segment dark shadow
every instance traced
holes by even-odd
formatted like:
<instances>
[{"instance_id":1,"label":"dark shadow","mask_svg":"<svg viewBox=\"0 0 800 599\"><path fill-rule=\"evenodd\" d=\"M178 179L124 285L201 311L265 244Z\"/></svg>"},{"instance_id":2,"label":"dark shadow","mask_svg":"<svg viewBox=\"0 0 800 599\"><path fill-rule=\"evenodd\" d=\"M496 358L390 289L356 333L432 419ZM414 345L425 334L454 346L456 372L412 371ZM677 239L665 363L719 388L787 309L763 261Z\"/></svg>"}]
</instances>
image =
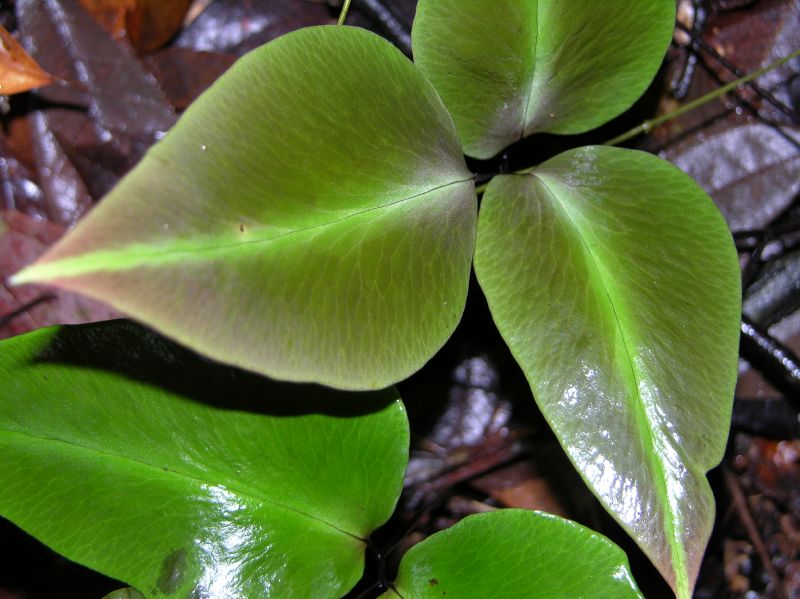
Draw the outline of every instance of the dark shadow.
<instances>
[{"instance_id":1,"label":"dark shadow","mask_svg":"<svg viewBox=\"0 0 800 599\"><path fill-rule=\"evenodd\" d=\"M88 115L89 107L89 103L80 103L67 101L51 100L33 93L27 92L14 97L10 103L10 111L6 114L2 115L3 122L7 124L14 119L19 118L24 118L36 112L56 109L79 113Z\"/></svg>"},{"instance_id":2,"label":"dark shadow","mask_svg":"<svg viewBox=\"0 0 800 599\"><path fill-rule=\"evenodd\" d=\"M6 519L0 517L0 536L6 549L0 569L0 597L35 599L82 597L99 598L126 585L66 559Z\"/></svg>"},{"instance_id":3,"label":"dark shadow","mask_svg":"<svg viewBox=\"0 0 800 599\"><path fill-rule=\"evenodd\" d=\"M571 135L561 134L536 133L511 144L494 157L484 160L466 157L468 168L474 173L481 175L490 175L509 173L537 165L565 151L588 145L600 145L637 126L658 113L658 103L665 90L665 79L666 65L661 70L648 88L638 100L624 112L606 123L584 133ZM634 139L624 143L622 147L635 147L640 140Z\"/></svg>"},{"instance_id":4,"label":"dark shadow","mask_svg":"<svg viewBox=\"0 0 800 599\"><path fill-rule=\"evenodd\" d=\"M126 320L114 320L90 325L64 326L56 333L48 347L37 356L36 363L58 363L87 369L108 371L217 408L251 412L274 416L294 416L308 414L322 414L340 417L354 417L379 411L393 401L393 392L388 390L373 392L344 392L316 385L278 382L244 370L214 362L191 351L139 324Z\"/></svg>"}]
</instances>

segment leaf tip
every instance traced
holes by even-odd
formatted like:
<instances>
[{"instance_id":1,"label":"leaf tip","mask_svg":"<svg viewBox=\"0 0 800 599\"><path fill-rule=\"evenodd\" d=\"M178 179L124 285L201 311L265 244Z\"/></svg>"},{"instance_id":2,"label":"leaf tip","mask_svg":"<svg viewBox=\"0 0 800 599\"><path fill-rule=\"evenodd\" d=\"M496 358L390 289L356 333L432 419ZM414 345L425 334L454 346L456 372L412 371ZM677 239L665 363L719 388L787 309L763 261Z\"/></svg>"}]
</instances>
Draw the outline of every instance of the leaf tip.
<instances>
[{"instance_id":1,"label":"leaf tip","mask_svg":"<svg viewBox=\"0 0 800 599\"><path fill-rule=\"evenodd\" d=\"M50 258L50 249L45 254L41 256L32 263L25 266L15 274L7 279L8 284L15 287L31 283L44 284L52 283L57 279L68 278L77 274L84 274L85 271L80 269L70 269L71 263L68 261Z\"/></svg>"},{"instance_id":2,"label":"leaf tip","mask_svg":"<svg viewBox=\"0 0 800 599\"><path fill-rule=\"evenodd\" d=\"M25 267L21 270L7 279L8 286L16 287L30 283L39 282L43 278L37 275L37 270L36 263L33 264Z\"/></svg>"}]
</instances>

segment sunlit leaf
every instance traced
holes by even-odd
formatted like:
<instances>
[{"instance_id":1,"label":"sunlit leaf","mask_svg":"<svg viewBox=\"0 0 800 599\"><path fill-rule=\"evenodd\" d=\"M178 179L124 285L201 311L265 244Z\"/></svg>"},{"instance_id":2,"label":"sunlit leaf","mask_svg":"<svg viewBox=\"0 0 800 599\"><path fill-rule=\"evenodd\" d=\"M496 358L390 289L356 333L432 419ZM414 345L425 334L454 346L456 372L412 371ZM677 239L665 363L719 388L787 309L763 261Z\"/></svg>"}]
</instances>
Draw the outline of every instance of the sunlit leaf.
<instances>
[{"instance_id":1,"label":"sunlit leaf","mask_svg":"<svg viewBox=\"0 0 800 599\"><path fill-rule=\"evenodd\" d=\"M675 0L650 0L633 5L627 0L569 0L420 0L412 34L415 60L431 80L453 115L467 154L488 159L509 144L535 132L578 133L599 126L628 108L643 92L654 77L670 41L674 24Z\"/></svg>"},{"instance_id":2,"label":"sunlit leaf","mask_svg":"<svg viewBox=\"0 0 800 599\"><path fill-rule=\"evenodd\" d=\"M736 252L723 218L699 186L673 166L649 154L608 147L587 147L561 154L538 167L532 174L494 178L484 197L479 224L475 268L497 326L526 375L539 405L573 463L603 504L640 545L682 599L689 599L714 519L714 501L704 474L722 458L727 436L737 364L740 283Z\"/></svg>"},{"instance_id":3,"label":"sunlit leaf","mask_svg":"<svg viewBox=\"0 0 800 599\"><path fill-rule=\"evenodd\" d=\"M401 489L408 448L408 423L395 391L350 395L318 387L276 383L249 373L215 365L127 321L46 329L0 342L0 462L3 466L3 483L0 487L0 513L65 556L128 583L149 597L340 597L361 577L366 536L389 517Z\"/></svg>"},{"instance_id":4,"label":"sunlit leaf","mask_svg":"<svg viewBox=\"0 0 800 599\"><path fill-rule=\"evenodd\" d=\"M546 513L510 509L469 516L454 526L436 534L411 548L401 562L395 589L384 594L385 598L417 599L451 597L461 599L484 599L490 597L501 597L505 599L576 599L584 597L642 598L630 573L626 555L607 539L575 523Z\"/></svg>"},{"instance_id":5,"label":"sunlit leaf","mask_svg":"<svg viewBox=\"0 0 800 599\"><path fill-rule=\"evenodd\" d=\"M15 278L17 282L47 282L103 300L199 351L225 362L282 379L319 382L342 388L381 388L406 377L422 366L450 335L463 311L474 242L476 207L472 177L465 165L452 121L432 87L414 65L386 41L366 31L348 27L318 27L296 31L262 47L241 60L189 109L175 128L111 194L77 228L34 265Z\"/></svg>"}]
</instances>

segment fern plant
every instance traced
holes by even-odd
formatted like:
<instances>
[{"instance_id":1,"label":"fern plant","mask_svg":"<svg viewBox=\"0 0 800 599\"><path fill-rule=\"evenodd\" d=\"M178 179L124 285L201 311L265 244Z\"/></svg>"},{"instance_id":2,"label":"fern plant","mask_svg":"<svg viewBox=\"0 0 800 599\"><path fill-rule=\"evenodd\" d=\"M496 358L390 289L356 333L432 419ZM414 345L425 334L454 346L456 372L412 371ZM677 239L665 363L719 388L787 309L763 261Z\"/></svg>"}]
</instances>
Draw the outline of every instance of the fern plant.
<instances>
[{"instance_id":1,"label":"fern plant","mask_svg":"<svg viewBox=\"0 0 800 599\"><path fill-rule=\"evenodd\" d=\"M65 555L131 584L148 597L234 597L341 596L359 579L367 537L390 516L401 489L408 448L408 424L393 384L413 374L446 342L463 313L472 263L498 329L528 379L536 402L586 484L649 557L681 599L690 598L714 518L714 502L704 473L721 460L728 429L737 361L740 290L737 256L725 222L706 194L688 176L652 155L608 146L577 147L522 172L493 177L480 201L463 155L487 159L523 137L542 132L572 134L595 128L627 109L653 80L669 41L674 20L674 0L641 3L540 0L420 0L412 34L415 64L373 33L345 26L312 27L285 35L244 57L188 110L175 127L77 228L14 279L14 283L49 283L105 301L181 345L125 322L45 330L3 342L1 356L0 453L11 483L0 489L0 512ZM573 523L541 513L510 510L471 517L409 550L386 597L639 597L623 553L604 538Z\"/></svg>"}]
</instances>

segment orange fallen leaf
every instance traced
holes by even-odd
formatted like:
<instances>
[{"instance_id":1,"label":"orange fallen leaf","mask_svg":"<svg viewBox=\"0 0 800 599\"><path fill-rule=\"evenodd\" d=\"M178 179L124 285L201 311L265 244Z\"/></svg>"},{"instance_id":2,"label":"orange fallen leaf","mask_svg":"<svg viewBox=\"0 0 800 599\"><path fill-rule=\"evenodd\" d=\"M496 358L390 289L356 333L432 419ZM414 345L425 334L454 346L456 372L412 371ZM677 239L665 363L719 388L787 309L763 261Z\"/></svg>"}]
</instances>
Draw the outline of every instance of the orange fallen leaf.
<instances>
[{"instance_id":1,"label":"orange fallen leaf","mask_svg":"<svg viewBox=\"0 0 800 599\"><path fill-rule=\"evenodd\" d=\"M36 88L53 83L56 79L42 69L11 34L0 24L0 95L10 95L20 93Z\"/></svg>"},{"instance_id":2,"label":"orange fallen leaf","mask_svg":"<svg viewBox=\"0 0 800 599\"><path fill-rule=\"evenodd\" d=\"M136 4L136 0L79 0L84 9L88 12L117 40L122 39L129 36L127 29L127 22L128 16L135 8Z\"/></svg>"},{"instance_id":3,"label":"orange fallen leaf","mask_svg":"<svg viewBox=\"0 0 800 599\"><path fill-rule=\"evenodd\" d=\"M181 26L190 4L190 0L80 0L80 4L91 14L117 39L126 37L137 52L144 53L157 49L166 43L178 30Z\"/></svg>"},{"instance_id":4,"label":"orange fallen leaf","mask_svg":"<svg viewBox=\"0 0 800 599\"><path fill-rule=\"evenodd\" d=\"M139 30L137 34L137 40L134 45L140 53L154 50L164 45L180 29L190 5L190 0L137 0L137 13L139 17Z\"/></svg>"}]
</instances>

